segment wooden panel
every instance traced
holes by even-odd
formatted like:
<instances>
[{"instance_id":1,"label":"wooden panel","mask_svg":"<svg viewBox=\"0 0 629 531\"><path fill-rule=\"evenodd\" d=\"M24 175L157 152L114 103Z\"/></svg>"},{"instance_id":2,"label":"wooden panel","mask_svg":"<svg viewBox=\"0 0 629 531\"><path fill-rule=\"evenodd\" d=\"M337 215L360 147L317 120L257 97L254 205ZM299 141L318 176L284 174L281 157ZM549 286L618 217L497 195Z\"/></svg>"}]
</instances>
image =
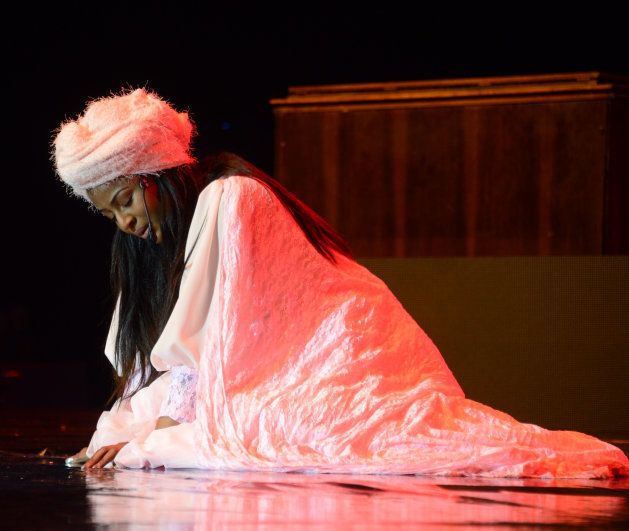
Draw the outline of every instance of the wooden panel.
<instances>
[{"instance_id":1,"label":"wooden panel","mask_svg":"<svg viewBox=\"0 0 629 531\"><path fill-rule=\"evenodd\" d=\"M606 171L606 183L604 213L604 253L609 254L629 254L629 99L614 99L609 102L609 122L608 129L609 155Z\"/></svg>"},{"instance_id":2,"label":"wooden panel","mask_svg":"<svg viewBox=\"0 0 629 531\"><path fill-rule=\"evenodd\" d=\"M326 197L321 193L322 187L323 163L322 155L323 121L322 116L307 114L293 114L286 119L276 122L275 129L275 177L307 202L313 209L325 215Z\"/></svg>"},{"instance_id":3,"label":"wooden panel","mask_svg":"<svg viewBox=\"0 0 629 531\"><path fill-rule=\"evenodd\" d=\"M629 252L627 233L617 227L628 219L620 207L627 194L628 153L619 138L627 138L627 100L610 97L615 85L603 84L598 76L585 76L584 80L536 80L536 88L561 81L563 91L579 90L584 99L515 102L505 97L497 104L488 104L477 93L490 90L477 80L471 89L460 79L456 90L466 90L471 94L466 105L433 104L389 107L390 97L354 107L328 105L314 110L303 102L306 95L338 97L340 92L361 102L367 92L375 95L375 86L329 87L329 93L309 87L291 89L292 95L276 109L277 177L328 219L347 240L356 256L449 256L602 254L604 234L615 252ZM417 99L425 98L428 88L433 99L436 82L418 82L418 86L402 87L404 91L415 90ZM494 78L503 92L510 95L523 88L515 82L507 83L506 78ZM596 99L585 98L588 85L598 95ZM298 106L285 106L291 98L298 98ZM548 89L554 96L559 91L557 83ZM603 223L613 223L615 228L607 228ZM613 145L615 156L608 152ZM610 127L610 114L615 117ZM606 176L614 180L606 184Z\"/></svg>"},{"instance_id":4,"label":"wooden panel","mask_svg":"<svg viewBox=\"0 0 629 531\"><path fill-rule=\"evenodd\" d=\"M407 164L408 180L407 195L407 221L408 256L456 254L465 254L465 208L462 182L465 168L463 159L464 151L463 110L458 109L413 109L408 112L408 141L411 146Z\"/></svg>"},{"instance_id":5,"label":"wooden panel","mask_svg":"<svg viewBox=\"0 0 629 531\"><path fill-rule=\"evenodd\" d=\"M629 78L596 72L576 73L436 80L313 86L289 87L287 98L272 99L271 103L278 112L297 110L301 112L310 110L319 111L326 107L349 110L362 106L386 108L392 105L450 106L458 105L537 102L542 101L563 101L593 99L606 99L612 94L629 92Z\"/></svg>"},{"instance_id":6,"label":"wooden panel","mask_svg":"<svg viewBox=\"0 0 629 531\"><path fill-rule=\"evenodd\" d=\"M378 256L391 255L393 248L394 224L395 213L393 207L394 190L390 180L391 166L391 152L389 148L391 131L390 114L381 115L380 111L365 111L341 115L340 120L340 132L339 137L341 158L340 162L341 219L338 225L340 231L348 237L354 251L363 253L369 249Z\"/></svg>"},{"instance_id":7,"label":"wooden panel","mask_svg":"<svg viewBox=\"0 0 629 531\"><path fill-rule=\"evenodd\" d=\"M471 190L464 191L468 203L476 202L475 243L467 248L467 255L601 254L601 215L605 146L603 130L606 106L604 102L562 103L497 106L464 111L479 113L477 131L467 130L465 140L475 136L478 144L478 182L475 198ZM471 172L472 161L467 160L465 172Z\"/></svg>"}]
</instances>

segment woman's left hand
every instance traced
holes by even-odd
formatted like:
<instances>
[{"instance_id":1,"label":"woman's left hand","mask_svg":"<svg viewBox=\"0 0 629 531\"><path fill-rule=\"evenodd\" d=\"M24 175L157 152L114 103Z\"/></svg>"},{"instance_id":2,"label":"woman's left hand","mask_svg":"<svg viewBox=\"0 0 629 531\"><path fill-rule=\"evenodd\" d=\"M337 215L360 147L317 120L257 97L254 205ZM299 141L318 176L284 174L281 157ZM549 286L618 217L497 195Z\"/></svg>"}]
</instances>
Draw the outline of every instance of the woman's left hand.
<instances>
[{"instance_id":1,"label":"woman's left hand","mask_svg":"<svg viewBox=\"0 0 629 531\"><path fill-rule=\"evenodd\" d=\"M96 451L92 457L88 460L82 468L86 469L96 468L100 469L110 462L113 461L118 452L127 444L127 441L115 444L105 446Z\"/></svg>"}]
</instances>

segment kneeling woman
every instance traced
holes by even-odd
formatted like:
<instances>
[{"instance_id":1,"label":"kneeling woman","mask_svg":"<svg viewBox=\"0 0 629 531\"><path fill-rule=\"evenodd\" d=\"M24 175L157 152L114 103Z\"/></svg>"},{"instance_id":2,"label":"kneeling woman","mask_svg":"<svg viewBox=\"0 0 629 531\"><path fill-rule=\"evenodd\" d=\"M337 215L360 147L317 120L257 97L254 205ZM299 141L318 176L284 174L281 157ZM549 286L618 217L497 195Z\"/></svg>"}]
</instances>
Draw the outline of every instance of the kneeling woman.
<instances>
[{"instance_id":1,"label":"kneeling woman","mask_svg":"<svg viewBox=\"0 0 629 531\"><path fill-rule=\"evenodd\" d=\"M57 173L70 188L118 226L113 245L111 274L117 301L105 350L119 376L113 408L102 413L87 451L87 468L104 466L273 470L521 477L609 477L629 474L629 460L618 448L588 435L570 431L548 431L466 398L437 348L380 279L353 260L344 242L327 223L274 180L234 155L221 155L198 162L189 153L193 127L186 113L179 113L154 94L141 90L92 102L81 117L60 126L53 145Z\"/></svg>"}]
</instances>

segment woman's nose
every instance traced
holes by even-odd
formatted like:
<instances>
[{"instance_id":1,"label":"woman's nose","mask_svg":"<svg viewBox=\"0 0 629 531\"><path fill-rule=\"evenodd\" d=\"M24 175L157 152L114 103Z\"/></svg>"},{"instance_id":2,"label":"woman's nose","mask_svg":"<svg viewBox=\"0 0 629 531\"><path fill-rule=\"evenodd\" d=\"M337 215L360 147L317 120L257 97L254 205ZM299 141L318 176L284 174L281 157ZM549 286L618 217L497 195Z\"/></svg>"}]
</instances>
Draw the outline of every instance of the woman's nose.
<instances>
[{"instance_id":1,"label":"woman's nose","mask_svg":"<svg viewBox=\"0 0 629 531\"><path fill-rule=\"evenodd\" d=\"M116 223L119 229L127 233L134 233L136 223L135 219L132 215L128 214L116 214Z\"/></svg>"}]
</instances>

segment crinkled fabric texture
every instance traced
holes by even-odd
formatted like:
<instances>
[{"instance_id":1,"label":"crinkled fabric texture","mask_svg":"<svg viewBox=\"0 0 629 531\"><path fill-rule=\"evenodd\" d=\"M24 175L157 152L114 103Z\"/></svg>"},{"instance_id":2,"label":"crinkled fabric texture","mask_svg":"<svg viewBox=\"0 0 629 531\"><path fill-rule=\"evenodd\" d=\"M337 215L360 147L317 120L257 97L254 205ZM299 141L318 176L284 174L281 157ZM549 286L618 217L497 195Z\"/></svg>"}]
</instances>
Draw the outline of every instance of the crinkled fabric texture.
<instances>
[{"instance_id":1,"label":"crinkled fabric texture","mask_svg":"<svg viewBox=\"0 0 629 531\"><path fill-rule=\"evenodd\" d=\"M152 355L153 365L168 372L180 363L198 371L194 421L136 436L117 454L116 465L130 467L192 467L216 469L441 475L445 476L605 478L629 474L629 461L620 449L588 435L571 431L552 431L520 422L507 414L466 398L438 349L381 280L354 261L337 254L337 266L319 255L275 196L261 183L248 177L228 177L212 183L200 197L194 225L204 221L202 237L174 313ZM159 405L169 392L154 383L153 401Z\"/></svg>"}]
</instances>

